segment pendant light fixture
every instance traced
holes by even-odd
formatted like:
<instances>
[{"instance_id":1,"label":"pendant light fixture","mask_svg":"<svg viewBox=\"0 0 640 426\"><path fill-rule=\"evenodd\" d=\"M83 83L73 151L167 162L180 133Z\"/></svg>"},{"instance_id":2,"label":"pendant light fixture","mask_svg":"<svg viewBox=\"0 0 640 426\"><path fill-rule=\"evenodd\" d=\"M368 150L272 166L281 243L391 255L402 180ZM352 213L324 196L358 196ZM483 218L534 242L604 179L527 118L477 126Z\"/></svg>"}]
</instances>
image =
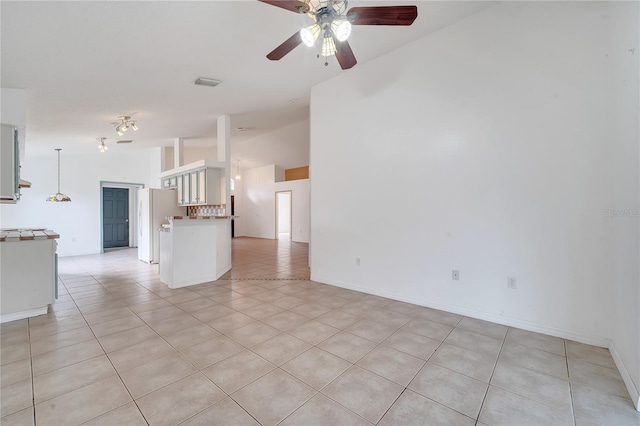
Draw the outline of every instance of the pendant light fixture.
<instances>
[{"instance_id":1,"label":"pendant light fixture","mask_svg":"<svg viewBox=\"0 0 640 426\"><path fill-rule=\"evenodd\" d=\"M241 180L241 176L239 166L239 161L241 160L237 160L236 167L235 180Z\"/></svg>"},{"instance_id":2,"label":"pendant light fixture","mask_svg":"<svg viewBox=\"0 0 640 426\"><path fill-rule=\"evenodd\" d=\"M46 201L51 202L69 202L71 201L70 197L60 192L60 152L61 150L62 149L58 148L54 150L57 151L58 161L58 169L57 167L58 175L57 173L58 181L58 189L56 194L52 195L46 199Z\"/></svg>"}]
</instances>

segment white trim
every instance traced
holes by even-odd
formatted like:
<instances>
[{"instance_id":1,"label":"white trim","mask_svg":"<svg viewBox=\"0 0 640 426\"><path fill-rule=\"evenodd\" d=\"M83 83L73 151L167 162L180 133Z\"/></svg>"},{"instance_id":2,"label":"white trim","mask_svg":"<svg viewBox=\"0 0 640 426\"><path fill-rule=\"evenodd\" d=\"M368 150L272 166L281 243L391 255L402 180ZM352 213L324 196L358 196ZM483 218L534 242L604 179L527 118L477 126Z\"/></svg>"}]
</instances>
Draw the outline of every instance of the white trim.
<instances>
[{"instance_id":1,"label":"white trim","mask_svg":"<svg viewBox=\"0 0 640 426\"><path fill-rule=\"evenodd\" d=\"M634 405L637 411L640 411L640 392L633 381L613 341L610 341L609 346L609 350L613 358L615 364L618 370L621 375L627 389Z\"/></svg>"},{"instance_id":2,"label":"white trim","mask_svg":"<svg viewBox=\"0 0 640 426\"><path fill-rule=\"evenodd\" d=\"M103 191L104 188L113 188L128 189L129 214L129 248L134 248L138 246L138 217L137 206L138 202L137 189L141 189L145 188L145 184L135 183L118 182L104 181L100 181L100 249L99 253L104 253L103 205L104 198Z\"/></svg>"},{"instance_id":3,"label":"white trim","mask_svg":"<svg viewBox=\"0 0 640 426\"><path fill-rule=\"evenodd\" d=\"M336 286L405 302L422 306L441 310L469 317L488 321L508 326L558 337L605 348L609 347L610 341L605 337L574 332L531 322L461 307L454 305L436 302L429 300L408 298L400 294L389 291L372 289L368 287L353 285L316 276L312 274L311 279L312 281Z\"/></svg>"},{"instance_id":4,"label":"white trim","mask_svg":"<svg viewBox=\"0 0 640 426\"><path fill-rule=\"evenodd\" d=\"M0 323L4 323L32 317L47 314L48 310L48 305L43 307L28 310L14 313L6 314L0 316Z\"/></svg>"},{"instance_id":5,"label":"white trim","mask_svg":"<svg viewBox=\"0 0 640 426\"><path fill-rule=\"evenodd\" d=\"M220 279L222 276L232 269L232 265L229 265L229 266L225 268L221 271L217 273L216 278L216 280Z\"/></svg>"},{"instance_id":6,"label":"white trim","mask_svg":"<svg viewBox=\"0 0 640 426\"><path fill-rule=\"evenodd\" d=\"M159 179L175 175L193 171L194 170L203 168L207 168L226 169L226 161L200 160L195 162L185 165L180 166L163 172L158 175Z\"/></svg>"}]
</instances>

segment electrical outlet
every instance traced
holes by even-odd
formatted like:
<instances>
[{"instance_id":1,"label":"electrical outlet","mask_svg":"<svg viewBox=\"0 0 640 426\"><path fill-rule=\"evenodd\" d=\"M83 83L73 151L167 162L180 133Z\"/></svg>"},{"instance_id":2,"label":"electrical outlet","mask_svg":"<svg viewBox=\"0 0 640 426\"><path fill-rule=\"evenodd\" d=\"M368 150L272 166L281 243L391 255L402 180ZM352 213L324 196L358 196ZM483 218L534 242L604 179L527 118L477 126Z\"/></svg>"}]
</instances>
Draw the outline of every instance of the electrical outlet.
<instances>
[{"instance_id":1,"label":"electrical outlet","mask_svg":"<svg viewBox=\"0 0 640 426\"><path fill-rule=\"evenodd\" d=\"M507 288L512 289L517 289L517 281L516 277L515 277L509 276L511 277L507 277Z\"/></svg>"},{"instance_id":2,"label":"electrical outlet","mask_svg":"<svg viewBox=\"0 0 640 426\"><path fill-rule=\"evenodd\" d=\"M355 262L356 266L360 266L360 258L358 257L356 257Z\"/></svg>"},{"instance_id":3,"label":"electrical outlet","mask_svg":"<svg viewBox=\"0 0 640 426\"><path fill-rule=\"evenodd\" d=\"M459 270L452 270L452 280L459 280L460 278L460 274Z\"/></svg>"}]
</instances>

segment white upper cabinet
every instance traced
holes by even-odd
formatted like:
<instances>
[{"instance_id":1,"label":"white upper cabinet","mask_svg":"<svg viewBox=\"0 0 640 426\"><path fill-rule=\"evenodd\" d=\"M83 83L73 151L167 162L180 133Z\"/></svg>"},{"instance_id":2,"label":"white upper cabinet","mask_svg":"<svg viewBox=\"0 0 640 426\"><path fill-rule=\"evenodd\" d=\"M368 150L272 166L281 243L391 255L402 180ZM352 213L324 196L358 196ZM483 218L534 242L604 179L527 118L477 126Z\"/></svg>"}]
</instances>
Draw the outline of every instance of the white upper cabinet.
<instances>
[{"instance_id":1,"label":"white upper cabinet","mask_svg":"<svg viewBox=\"0 0 640 426\"><path fill-rule=\"evenodd\" d=\"M225 175L224 170L224 165L220 163L203 160L192 164L164 172L160 176L162 184L162 188L166 189L177 188L178 204L182 206L197 205L218 205L223 204L222 189L223 180Z\"/></svg>"},{"instance_id":2,"label":"white upper cabinet","mask_svg":"<svg viewBox=\"0 0 640 426\"><path fill-rule=\"evenodd\" d=\"M14 126L2 124L1 127L0 152L0 202L5 203L16 203L20 196L19 184L20 180L20 162L19 155L20 151L19 142L18 129Z\"/></svg>"}]
</instances>

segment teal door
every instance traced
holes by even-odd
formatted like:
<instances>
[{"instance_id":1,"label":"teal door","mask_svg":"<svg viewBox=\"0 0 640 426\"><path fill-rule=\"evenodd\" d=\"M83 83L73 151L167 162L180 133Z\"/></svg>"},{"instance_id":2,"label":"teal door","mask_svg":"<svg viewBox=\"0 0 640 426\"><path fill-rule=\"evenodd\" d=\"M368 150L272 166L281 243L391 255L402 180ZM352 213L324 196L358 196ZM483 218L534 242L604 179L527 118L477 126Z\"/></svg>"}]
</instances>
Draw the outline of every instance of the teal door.
<instances>
[{"instance_id":1,"label":"teal door","mask_svg":"<svg viewBox=\"0 0 640 426\"><path fill-rule=\"evenodd\" d=\"M125 247L129 247L129 208L128 204L129 196L129 190L120 188L103 188L103 248Z\"/></svg>"}]
</instances>

